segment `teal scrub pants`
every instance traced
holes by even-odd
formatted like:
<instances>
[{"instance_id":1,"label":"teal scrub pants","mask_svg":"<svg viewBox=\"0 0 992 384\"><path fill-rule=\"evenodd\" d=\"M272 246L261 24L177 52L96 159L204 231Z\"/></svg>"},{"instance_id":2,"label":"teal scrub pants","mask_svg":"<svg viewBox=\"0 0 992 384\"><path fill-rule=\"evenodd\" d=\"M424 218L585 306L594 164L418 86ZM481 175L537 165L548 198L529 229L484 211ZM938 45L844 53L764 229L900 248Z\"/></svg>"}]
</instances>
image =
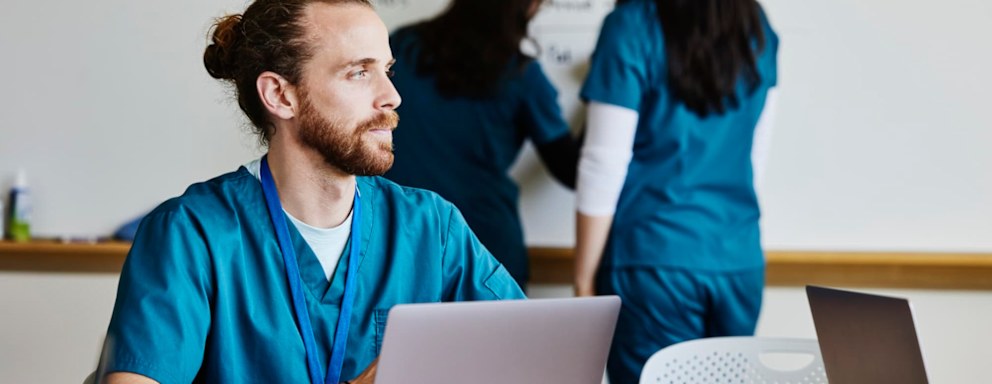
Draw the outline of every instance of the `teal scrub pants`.
<instances>
[{"instance_id":1,"label":"teal scrub pants","mask_svg":"<svg viewBox=\"0 0 992 384\"><path fill-rule=\"evenodd\" d=\"M661 267L620 267L600 269L597 278L597 290L598 294L619 295L623 301L606 371L611 384L637 384L643 365L652 354L665 347L683 341L707 337L753 335L760 310L764 283L764 268L730 272L703 272Z\"/></svg>"}]
</instances>

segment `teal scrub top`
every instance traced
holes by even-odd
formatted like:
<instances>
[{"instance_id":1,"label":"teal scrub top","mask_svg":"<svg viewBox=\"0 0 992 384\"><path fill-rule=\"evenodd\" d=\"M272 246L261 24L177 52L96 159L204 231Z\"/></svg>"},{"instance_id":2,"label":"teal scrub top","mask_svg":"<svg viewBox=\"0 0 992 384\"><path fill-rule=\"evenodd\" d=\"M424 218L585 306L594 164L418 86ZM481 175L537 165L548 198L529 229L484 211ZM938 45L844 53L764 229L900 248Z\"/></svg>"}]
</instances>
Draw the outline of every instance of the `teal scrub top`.
<instances>
[{"instance_id":1,"label":"teal scrub top","mask_svg":"<svg viewBox=\"0 0 992 384\"><path fill-rule=\"evenodd\" d=\"M296 324L284 264L258 179L244 168L189 187L182 196L164 202L143 220L123 269L100 368L101 373L123 371L141 374L163 383L305 383L309 381L304 346ZM522 292L502 266L485 249L468 228L457 209L431 192L399 186L380 177L357 177L357 185L362 197L362 225L358 282L341 379L352 379L378 356L389 309L396 304L406 303L525 298ZM344 256L329 283L318 260L292 223L287 222L296 251L307 307L322 364L328 361L348 266ZM355 245L349 242L343 256Z\"/></svg>"},{"instance_id":2,"label":"teal scrub top","mask_svg":"<svg viewBox=\"0 0 992 384\"><path fill-rule=\"evenodd\" d=\"M514 62L507 70L507 75L496 94L487 98L447 97L441 95L435 85L435 76L417 73L416 64L422 45L416 32L408 27L393 33L390 42L397 60L393 82L404 101L397 111L401 118L394 135L395 164L384 176L400 184L436 191L460 209L469 225L483 243L522 284L528 275L525 241L518 211L519 188L507 172L520 152L526 138L537 144L545 144L562 138L570 133L557 101L558 93L547 78L538 62L531 59L520 72Z\"/></svg>"},{"instance_id":3,"label":"teal scrub top","mask_svg":"<svg viewBox=\"0 0 992 384\"><path fill-rule=\"evenodd\" d=\"M617 6L605 20L591 62L590 72L580 93L583 99L629 108L639 113L632 158L618 204L602 265L609 267L639 266L687 268L718 271L741 270L763 266L764 261L760 243L759 223L760 212L753 184L751 157L754 130L764 106L768 89L776 84L778 38L762 14L766 46L755 59L761 82L753 92L741 81L737 93L740 104L721 114L713 113L704 118L690 111L668 88L665 45L654 0L634 0Z\"/></svg>"}]
</instances>

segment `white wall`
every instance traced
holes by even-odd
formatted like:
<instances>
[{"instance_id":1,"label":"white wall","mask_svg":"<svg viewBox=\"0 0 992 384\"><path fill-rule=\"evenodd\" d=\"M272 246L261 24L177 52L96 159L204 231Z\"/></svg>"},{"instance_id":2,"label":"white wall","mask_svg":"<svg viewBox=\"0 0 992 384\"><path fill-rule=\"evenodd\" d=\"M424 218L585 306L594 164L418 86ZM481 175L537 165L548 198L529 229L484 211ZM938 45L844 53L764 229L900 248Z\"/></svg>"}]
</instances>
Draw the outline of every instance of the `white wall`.
<instances>
[{"instance_id":1,"label":"white wall","mask_svg":"<svg viewBox=\"0 0 992 384\"><path fill-rule=\"evenodd\" d=\"M771 151L764 196L766 244L771 248L990 251L992 242L992 178L988 177L992 168L992 115L987 114L987 91L992 85L992 50L986 49L992 35L992 2L973 0L950 0L937 3L919 0L845 0L823 1L764 0L771 18L782 33L780 113Z\"/></svg>"},{"instance_id":2,"label":"white wall","mask_svg":"<svg viewBox=\"0 0 992 384\"><path fill-rule=\"evenodd\" d=\"M125 221L149 210L166 198L181 193L188 184L232 170L258 152L251 137L242 133L240 111L218 83L208 76L201 62L207 29L214 17L242 8L242 0L98 1L50 1L7 0L0 15L0 69L4 92L0 92L0 186L9 186L18 167L26 169L33 190L35 234L44 235L107 235Z\"/></svg>"},{"instance_id":3,"label":"white wall","mask_svg":"<svg viewBox=\"0 0 992 384\"><path fill-rule=\"evenodd\" d=\"M98 274L88 275L18 273L0 272L0 383L81 383L86 376L95 369L115 300L118 278L117 274Z\"/></svg>"},{"instance_id":4,"label":"white wall","mask_svg":"<svg viewBox=\"0 0 992 384\"><path fill-rule=\"evenodd\" d=\"M843 0L824 2L768 0L762 1L780 35L780 106L763 192L765 244L776 249L992 251L992 179L986 176L992 168L992 117L986 113L984 91L992 88L992 50L984 49L992 35L992 3L976 0L948 0L937 5L921 0ZM0 15L0 69L6 92L0 93L0 188L9 185L18 167L28 170L35 197L35 233L42 235L103 235L195 182L233 169L260 153L253 137L244 132L245 121L225 88L205 74L201 59L210 18L243 8L242 0L136 2L123 0L93 2L12 0ZM542 48L540 60L559 89L566 115L578 125L581 111L576 95L602 18L611 8L611 0L553 0L535 19L531 31ZM530 244L567 246L573 243L573 195L550 180L529 150L512 173L523 184L522 213ZM391 28L441 11L448 0L380 0L380 13Z\"/></svg>"}]
</instances>

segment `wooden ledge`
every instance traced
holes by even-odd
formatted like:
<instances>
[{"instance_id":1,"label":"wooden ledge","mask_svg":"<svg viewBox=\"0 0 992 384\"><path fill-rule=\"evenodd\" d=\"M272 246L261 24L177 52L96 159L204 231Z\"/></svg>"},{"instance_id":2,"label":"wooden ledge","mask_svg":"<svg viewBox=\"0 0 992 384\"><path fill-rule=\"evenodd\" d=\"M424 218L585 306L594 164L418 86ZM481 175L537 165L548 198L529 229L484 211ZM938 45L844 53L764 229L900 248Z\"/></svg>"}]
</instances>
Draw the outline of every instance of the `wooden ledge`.
<instances>
[{"instance_id":1,"label":"wooden ledge","mask_svg":"<svg viewBox=\"0 0 992 384\"><path fill-rule=\"evenodd\" d=\"M790 286L810 284L855 287L900 288L982 290L992 290L992 254L964 253L893 253L871 252L822 252L770 251L766 253L767 266L766 281L769 285Z\"/></svg>"},{"instance_id":2,"label":"wooden ledge","mask_svg":"<svg viewBox=\"0 0 992 384\"><path fill-rule=\"evenodd\" d=\"M767 265L766 281L769 286L800 286L811 284L846 287L992 290L992 254L941 253L852 252L795 251L768 251L766 255ZM51 241L35 241L27 243L0 242L0 271L88 273L119 273L130 246L127 242L104 242L93 244L67 244ZM571 248L530 247L531 283L542 284L571 284L573 272L573 257Z\"/></svg>"},{"instance_id":3,"label":"wooden ledge","mask_svg":"<svg viewBox=\"0 0 992 384\"><path fill-rule=\"evenodd\" d=\"M23 243L0 241L0 271L39 272L101 273L119 273L126 255L130 248L130 243L126 242L115 241L92 243L64 243L56 241L34 241Z\"/></svg>"},{"instance_id":4,"label":"wooden ledge","mask_svg":"<svg viewBox=\"0 0 992 384\"><path fill-rule=\"evenodd\" d=\"M847 252L799 251L766 251L766 283L771 286L801 286L809 284L846 287L992 290L992 254L944 253ZM568 248L532 247L530 251L532 283L570 284L573 276L573 259L572 250Z\"/></svg>"}]
</instances>

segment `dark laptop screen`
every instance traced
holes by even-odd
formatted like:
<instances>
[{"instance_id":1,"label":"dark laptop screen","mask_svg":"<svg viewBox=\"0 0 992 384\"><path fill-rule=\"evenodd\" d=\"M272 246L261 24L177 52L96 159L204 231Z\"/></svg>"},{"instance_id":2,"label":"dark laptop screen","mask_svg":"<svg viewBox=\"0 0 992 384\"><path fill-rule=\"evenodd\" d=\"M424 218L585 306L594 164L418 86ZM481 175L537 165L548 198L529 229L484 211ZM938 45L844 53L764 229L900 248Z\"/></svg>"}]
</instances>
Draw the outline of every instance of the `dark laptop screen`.
<instances>
[{"instance_id":1,"label":"dark laptop screen","mask_svg":"<svg viewBox=\"0 0 992 384\"><path fill-rule=\"evenodd\" d=\"M831 383L854 384L880 384L891 383L908 384L928 382L910 303L905 299L881 296L807 285L806 290L828 379Z\"/></svg>"}]
</instances>

